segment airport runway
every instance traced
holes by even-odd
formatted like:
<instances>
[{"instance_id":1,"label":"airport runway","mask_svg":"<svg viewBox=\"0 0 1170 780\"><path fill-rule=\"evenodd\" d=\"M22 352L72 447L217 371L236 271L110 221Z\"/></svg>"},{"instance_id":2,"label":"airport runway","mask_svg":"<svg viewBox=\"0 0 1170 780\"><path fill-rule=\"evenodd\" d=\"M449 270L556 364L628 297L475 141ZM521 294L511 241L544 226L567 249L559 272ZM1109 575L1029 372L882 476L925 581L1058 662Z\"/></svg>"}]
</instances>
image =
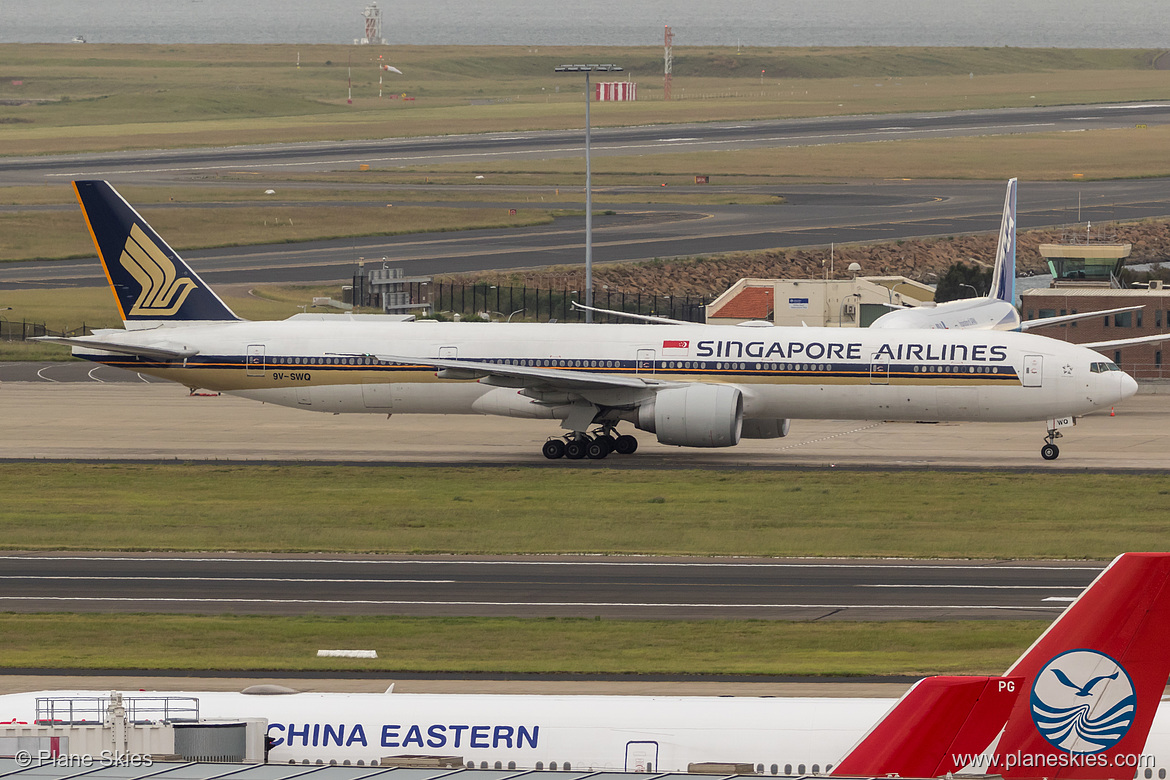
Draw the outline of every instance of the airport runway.
<instances>
[{"instance_id":1,"label":"airport runway","mask_svg":"<svg viewBox=\"0 0 1170 780\"><path fill-rule=\"evenodd\" d=\"M167 181L228 170L254 173L354 170L362 163L379 168L502 159L582 156L583 130L568 130L382 139L369 141L327 142L92 154L0 158L0 173L8 184L75 178L108 178L139 183ZM598 156L672 153L719 150L1022 133L1068 132L1170 123L1170 102L1017 108L1005 109L640 126L593 129L592 153Z\"/></svg>"},{"instance_id":2,"label":"airport runway","mask_svg":"<svg viewBox=\"0 0 1170 780\"><path fill-rule=\"evenodd\" d=\"M637 193L640 188L613 188L596 192L595 209L617 212L596 218L594 256L597 264L775 248L876 241L995 230L1002 204L1002 182L884 182L735 189L785 196L786 206L685 206L606 203L606 193ZM9 183L66 182L75 177L103 177L115 182L225 186L208 174L352 170L360 164L388 167L486 159L544 158L582 155L579 130L519 133L20 158L0 158L0 171ZM351 278L359 257L376 262L384 258L403 268L407 276L581 263L583 255L583 217L571 217L533 228L397 236L184 252L193 267L211 284L339 282ZM1170 103L1142 103L700 124L597 129L594 154L640 154L1014 133L1067 132L1170 123ZM1083 220L1129 220L1170 215L1170 188L1164 180L1028 183L1020 187L1019 224L1022 229L1072 223L1079 203ZM104 282L95 258L73 261L0 264L0 288L91 286ZM523 188L497 189L499 208L533 207ZM374 204L393 200L393 187L370 187ZM580 202L544 203L540 206L580 209ZM705 193L720 191L717 172L715 177ZM444 206L485 206L482 201Z\"/></svg>"},{"instance_id":3,"label":"airport runway","mask_svg":"<svg viewBox=\"0 0 1170 780\"><path fill-rule=\"evenodd\" d=\"M442 616L593 617L624 619L740 619L843 620L1054 619L1102 569L1100 562L975 562L649 558L542 556L512 558L353 556L82 554L22 553L0 556L0 609L22 612L146 612Z\"/></svg>"},{"instance_id":4,"label":"airport runway","mask_svg":"<svg viewBox=\"0 0 1170 780\"><path fill-rule=\"evenodd\" d=\"M606 204L604 191L597 194L596 210L614 210L612 215L597 214L594 226L594 262L598 264L776 248L894 240L918 237L994 231L999 225L1003 199L1003 182L874 181L835 185L797 185L751 190L784 196L786 204L705 206ZM384 257L409 276L513 268L579 265L584 255L584 217L560 217L551 224L517 229L480 230L187 251L182 255L209 284L342 282L352 279L359 258L380 263ZM1062 182L1022 183L1019 193L1019 227L1024 230L1083 221L1135 220L1170 215L1170 180L1152 179L1120 182ZM98 286L106 282L95 257L77 260L0 263L0 288ZM509 189L499 207L530 207ZM549 207L581 208L579 203L545 204ZM619 188L615 192L632 192L637 188ZM484 202L462 204L482 208Z\"/></svg>"}]
</instances>

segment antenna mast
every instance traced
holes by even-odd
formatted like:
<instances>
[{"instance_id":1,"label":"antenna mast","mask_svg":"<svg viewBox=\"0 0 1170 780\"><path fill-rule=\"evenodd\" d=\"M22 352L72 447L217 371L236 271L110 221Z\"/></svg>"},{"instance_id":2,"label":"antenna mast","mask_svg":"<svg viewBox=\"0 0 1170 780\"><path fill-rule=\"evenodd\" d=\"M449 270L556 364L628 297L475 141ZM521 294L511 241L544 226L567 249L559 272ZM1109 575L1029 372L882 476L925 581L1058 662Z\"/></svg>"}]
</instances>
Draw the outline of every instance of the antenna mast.
<instances>
[{"instance_id":1,"label":"antenna mast","mask_svg":"<svg viewBox=\"0 0 1170 780\"><path fill-rule=\"evenodd\" d=\"M665 26L664 45L664 100L671 101L672 71L672 66L673 56L672 52L673 34L669 25Z\"/></svg>"}]
</instances>

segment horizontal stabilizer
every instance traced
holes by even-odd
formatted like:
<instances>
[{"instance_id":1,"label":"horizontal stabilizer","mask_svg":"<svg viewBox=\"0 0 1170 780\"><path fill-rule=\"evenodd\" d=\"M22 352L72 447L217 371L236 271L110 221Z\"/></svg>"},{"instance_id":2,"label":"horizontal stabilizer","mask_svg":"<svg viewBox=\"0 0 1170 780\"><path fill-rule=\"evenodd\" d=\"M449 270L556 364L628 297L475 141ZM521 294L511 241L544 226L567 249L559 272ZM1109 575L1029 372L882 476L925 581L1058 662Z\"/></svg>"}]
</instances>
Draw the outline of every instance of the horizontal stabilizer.
<instances>
[{"instance_id":1,"label":"horizontal stabilizer","mask_svg":"<svg viewBox=\"0 0 1170 780\"><path fill-rule=\"evenodd\" d=\"M1104 310L1085 312L1028 320L1021 323L1020 329L1024 331L1041 327L1068 323L1100 316L1105 316L1144 309L1144 305L1135 305Z\"/></svg>"},{"instance_id":2,"label":"horizontal stabilizer","mask_svg":"<svg viewBox=\"0 0 1170 780\"><path fill-rule=\"evenodd\" d=\"M165 343L146 346L129 344L90 337L82 337L74 338L64 337L46 336L33 338L32 340L62 344L74 347L156 359L170 360L185 359L198 354L198 350L180 345Z\"/></svg>"},{"instance_id":3,"label":"horizontal stabilizer","mask_svg":"<svg viewBox=\"0 0 1170 780\"><path fill-rule=\"evenodd\" d=\"M1147 336L1079 344L1081 346L1098 351L1108 349L1113 349L1140 344L1155 343L1170 340L1170 333L1166 334L1156 334Z\"/></svg>"}]
</instances>

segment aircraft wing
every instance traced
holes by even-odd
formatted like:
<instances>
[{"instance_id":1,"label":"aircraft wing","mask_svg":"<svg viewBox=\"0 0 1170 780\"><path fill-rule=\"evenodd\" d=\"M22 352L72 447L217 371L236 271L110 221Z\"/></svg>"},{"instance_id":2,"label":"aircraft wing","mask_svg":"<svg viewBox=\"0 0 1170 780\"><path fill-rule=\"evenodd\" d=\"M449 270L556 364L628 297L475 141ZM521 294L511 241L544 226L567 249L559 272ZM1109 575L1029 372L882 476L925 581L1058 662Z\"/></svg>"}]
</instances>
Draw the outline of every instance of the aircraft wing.
<instances>
[{"instance_id":1,"label":"aircraft wing","mask_svg":"<svg viewBox=\"0 0 1170 780\"><path fill-rule=\"evenodd\" d=\"M644 315L605 309L585 305L574 301L572 304L572 308L600 313L646 322L658 324L695 325L695 322L680 320L671 318L652 315Z\"/></svg>"},{"instance_id":2,"label":"aircraft wing","mask_svg":"<svg viewBox=\"0 0 1170 780\"><path fill-rule=\"evenodd\" d=\"M172 343L164 343L145 346L106 340L90 336L73 338L67 337L46 336L35 337L31 340L62 344L75 347L87 348L127 355L167 360L188 358L198 354L198 350Z\"/></svg>"},{"instance_id":3,"label":"aircraft wing","mask_svg":"<svg viewBox=\"0 0 1170 780\"><path fill-rule=\"evenodd\" d=\"M1170 333L1165 334L1156 334L1148 336L1130 338L1107 341L1084 343L1078 343L1078 346L1086 347L1098 351L1106 349L1114 349L1138 344L1151 343L1156 343L1170 340Z\"/></svg>"},{"instance_id":4,"label":"aircraft wing","mask_svg":"<svg viewBox=\"0 0 1170 780\"><path fill-rule=\"evenodd\" d=\"M1086 312L1024 321L1020 326L1020 330L1025 331L1035 328L1086 319L1098 316L1103 316L1143 309L1145 305L1137 305L1111 309Z\"/></svg>"},{"instance_id":5,"label":"aircraft wing","mask_svg":"<svg viewBox=\"0 0 1170 780\"><path fill-rule=\"evenodd\" d=\"M625 389L640 390L672 383L637 377L606 374L595 371L581 371L478 361L438 358L419 358L415 357L377 354L376 359L402 364L431 366L440 369L441 378L462 379L494 378L519 382L519 386L540 384L568 391L581 391L603 389ZM511 382L500 382L511 387Z\"/></svg>"}]
</instances>

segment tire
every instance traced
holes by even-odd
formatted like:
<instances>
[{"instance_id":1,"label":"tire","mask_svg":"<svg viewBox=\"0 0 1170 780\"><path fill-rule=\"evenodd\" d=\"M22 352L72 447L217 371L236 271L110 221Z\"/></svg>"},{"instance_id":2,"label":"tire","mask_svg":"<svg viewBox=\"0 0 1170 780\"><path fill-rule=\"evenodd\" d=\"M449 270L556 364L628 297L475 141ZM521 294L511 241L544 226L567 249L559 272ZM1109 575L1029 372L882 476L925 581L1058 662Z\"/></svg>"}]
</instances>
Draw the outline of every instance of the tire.
<instances>
[{"instance_id":1,"label":"tire","mask_svg":"<svg viewBox=\"0 0 1170 780\"><path fill-rule=\"evenodd\" d=\"M565 454L566 448L565 442L559 439L552 439L545 442L542 448L542 453L547 459L554 460L562 458Z\"/></svg>"},{"instance_id":2,"label":"tire","mask_svg":"<svg viewBox=\"0 0 1170 780\"><path fill-rule=\"evenodd\" d=\"M637 450L638 444L638 440L634 437L630 435L621 435L614 441L614 451L622 455L628 455L632 454Z\"/></svg>"},{"instance_id":3,"label":"tire","mask_svg":"<svg viewBox=\"0 0 1170 780\"><path fill-rule=\"evenodd\" d=\"M585 458L587 455L588 440L574 439L566 443L564 456L569 459L574 460Z\"/></svg>"},{"instance_id":4,"label":"tire","mask_svg":"<svg viewBox=\"0 0 1170 780\"><path fill-rule=\"evenodd\" d=\"M1054 444L1047 444L1042 447L1041 452L1042 457L1046 460L1055 460L1059 455L1059 448Z\"/></svg>"},{"instance_id":5,"label":"tire","mask_svg":"<svg viewBox=\"0 0 1170 780\"><path fill-rule=\"evenodd\" d=\"M610 452L609 442L603 437L599 437L588 443L586 449L588 459L604 459Z\"/></svg>"}]
</instances>

